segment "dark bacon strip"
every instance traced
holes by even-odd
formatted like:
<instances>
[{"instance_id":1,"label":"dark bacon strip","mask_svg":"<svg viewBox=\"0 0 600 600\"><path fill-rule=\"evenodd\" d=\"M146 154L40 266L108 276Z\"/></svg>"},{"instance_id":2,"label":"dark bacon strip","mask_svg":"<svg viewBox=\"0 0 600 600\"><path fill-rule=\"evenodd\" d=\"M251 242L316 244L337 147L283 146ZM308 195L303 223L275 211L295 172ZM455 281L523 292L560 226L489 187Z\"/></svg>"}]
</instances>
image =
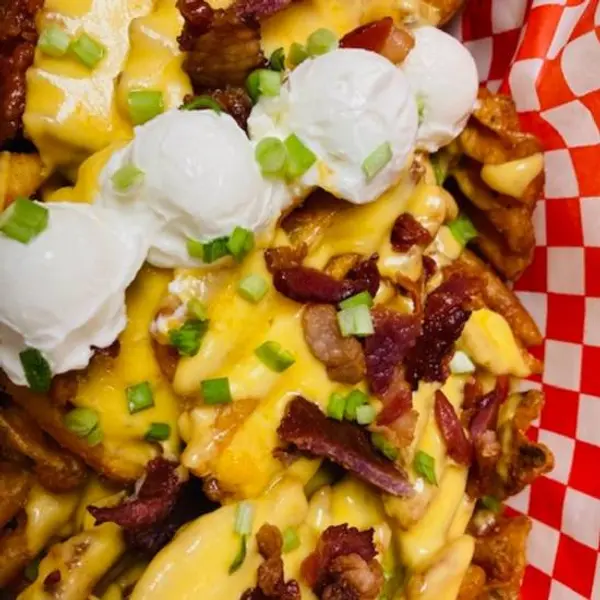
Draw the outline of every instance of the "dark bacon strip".
<instances>
[{"instance_id":1,"label":"dark bacon strip","mask_svg":"<svg viewBox=\"0 0 600 600\"><path fill-rule=\"evenodd\" d=\"M424 312L423 331L407 361L408 368L407 372L409 381L416 387L418 380L444 382L449 374L449 365L455 342L460 336L465 325L471 314L470 304L477 291L477 280L457 275L453 275L429 295L427 299Z\"/></svg>"},{"instance_id":2,"label":"dark bacon strip","mask_svg":"<svg viewBox=\"0 0 600 600\"><path fill-rule=\"evenodd\" d=\"M336 304L347 298L364 291L368 291L372 296L376 295L380 281L380 276L377 266L377 254L363 261L350 271L345 279L338 280L316 269L305 267L294 267L281 269L275 272L273 278L274 287L283 295L297 302L306 303Z\"/></svg>"},{"instance_id":3,"label":"dark bacon strip","mask_svg":"<svg viewBox=\"0 0 600 600\"><path fill-rule=\"evenodd\" d=\"M237 13L241 18L246 18L263 19L275 14L284 9L294 1L292 0L237 0L234 6Z\"/></svg>"},{"instance_id":4,"label":"dark bacon strip","mask_svg":"<svg viewBox=\"0 0 600 600\"><path fill-rule=\"evenodd\" d=\"M460 421L453 406L449 401L443 392L438 390L435 395L435 399L434 410L436 421L446 445L448 455L456 462L467 466L470 464L472 456L472 448L471 444L467 438Z\"/></svg>"},{"instance_id":5,"label":"dark bacon strip","mask_svg":"<svg viewBox=\"0 0 600 600\"><path fill-rule=\"evenodd\" d=\"M475 440L489 430L495 429L500 406L507 396L509 383L508 377L502 376L497 378L496 385L494 389L476 402L476 408L469 427L472 439Z\"/></svg>"},{"instance_id":6,"label":"dark bacon strip","mask_svg":"<svg viewBox=\"0 0 600 600\"><path fill-rule=\"evenodd\" d=\"M406 474L374 450L367 432L364 428L346 421L340 422L327 418L317 405L297 395L288 405L285 414L278 429L278 434L281 440L304 452L321 457L325 457L380 489L397 496L409 496L414 492L408 480Z\"/></svg>"},{"instance_id":7,"label":"dark bacon strip","mask_svg":"<svg viewBox=\"0 0 600 600\"><path fill-rule=\"evenodd\" d=\"M215 100L225 112L229 114L238 124L242 129L247 130L247 123L252 107L251 100L244 87L227 86L223 89L218 89L208 90L206 94ZM184 100L184 104L190 102L194 99L194 95L189 95Z\"/></svg>"},{"instance_id":8,"label":"dark bacon strip","mask_svg":"<svg viewBox=\"0 0 600 600\"><path fill-rule=\"evenodd\" d=\"M396 220L393 226L391 234L391 239L392 247L398 252L407 252L412 246L417 245L424 247L430 244L433 239L429 231L422 226L410 213L402 213Z\"/></svg>"},{"instance_id":9,"label":"dark bacon strip","mask_svg":"<svg viewBox=\"0 0 600 600\"><path fill-rule=\"evenodd\" d=\"M346 34L340 41L340 48L357 48L372 51L380 54L395 64L401 64L414 46L414 39L408 30L395 25L391 16L363 25Z\"/></svg>"}]
</instances>

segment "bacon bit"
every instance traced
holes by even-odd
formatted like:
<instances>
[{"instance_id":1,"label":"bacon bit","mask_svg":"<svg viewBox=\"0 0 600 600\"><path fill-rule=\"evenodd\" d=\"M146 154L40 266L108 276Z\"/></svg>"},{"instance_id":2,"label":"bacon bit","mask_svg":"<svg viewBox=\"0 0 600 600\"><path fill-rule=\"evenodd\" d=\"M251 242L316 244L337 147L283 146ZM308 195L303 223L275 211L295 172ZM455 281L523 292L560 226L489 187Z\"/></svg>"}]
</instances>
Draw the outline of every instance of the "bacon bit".
<instances>
[{"instance_id":1,"label":"bacon bit","mask_svg":"<svg viewBox=\"0 0 600 600\"><path fill-rule=\"evenodd\" d=\"M374 393L380 395L384 393L392 382L396 369L402 362L415 344L420 332L420 324L416 315L401 314L390 309L376 306L371 311L374 329L374 333L366 338L364 345L369 385Z\"/></svg>"},{"instance_id":2,"label":"bacon bit","mask_svg":"<svg viewBox=\"0 0 600 600\"><path fill-rule=\"evenodd\" d=\"M372 51L380 54L395 64L399 64L403 62L415 44L414 38L408 30L396 26L390 16L385 18L363 25L346 34L340 41L340 48L357 48Z\"/></svg>"},{"instance_id":3,"label":"bacon bit","mask_svg":"<svg viewBox=\"0 0 600 600\"><path fill-rule=\"evenodd\" d=\"M219 88L206 91L206 94L215 100L222 108L227 113L234 119L242 129L247 130L247 121L252 108L252 102L244 87L228 85L224 88ZM184 100L184 104L193 100L195 95L188 95Z\"/></svg>"},{"instance_id":4,"label":"bacon bit","mask_svg":"<svg viewBox=\"0 0 600 600\"><path fill-rule=\"evenodd\" d=\"M337 280L319 270L307 267L294 267L286 268L275 271L273 278L274 287L283 295L297 302L305 303L336 304L347 298L364 291L368 291L374 298L379 287L380 275L377 266L377 254L361 262L355 268L350 271L344 280Z\"/></svg>"},{"instance_id":5,"label":"bacon bit","mask_svg":"<svg viewBox=\"0 0 600 600\"><path fill-rule=\"evenodd\" d=\"M284 9L294 1L292 0L237 0L235 7L237 13L240 18L246 18L261 19L266 18Z\"/></svg>"},{"instance_id":6,"label":"bacon bit","mask_svg":"<svg viewBox=\"0 0 600 600\"><path fill-rule=\"evenodd\" d=\"M348 421L340 422L327 418L317 405L297 395L288 405L284 416L278 429L278 435L285 442L300 450L319 457L325 457L376 487L396 496L408 496L414 493L405 473L394 464L375 451L370 441L369 435L365 429Z\"/></svg>"},{"instance_id":7,"label":"bacon bit","mask_svg":"<svg viewBox=\"0 0 600 600\"><path fill-rule=\"evenodd\" d=\"M435 392L435 403L434 408L436 421L446 445L448 454L456 463L468 466L472 458L472 446L468 440L453 406L443 392L439 390Z\"/></svg>"},{"instance_id":8,"label":"bacon bit","mask_svg":"<svg viewBox=\"0 0 600 600\"><path fill-rule=\"evenodd\" d=\"M498 412L501 404L506 399L508 394L509 380L507 376L501 376L497 378L494 390L482 397L477 403L474 416L473 416L469 427L472 439L475 440L488 430L495 429L498 416Z\"/></svg>"},{"instance_id":9,"label":"bacon bit","mask_svg":"<svg viewBox=\"0 0 600 600\"><path fill-rule=\"evenodd\" d=\"M337 312L333 306L324 304L311 304L306 307L302 316L302 324L305 339L313 355L326 366L327 373L330 379L334 381L351 384L356 384L364 378L366 371L365 359L362 347L359 341L352 337L342 337L337 320Z\"/></svg>"},{"instance_id":10,"label":"bacon bit","mask_svg":"<svg viewBox=\"0 0 600 600\"><path fill-rule=\"evenodd\" d=\"M430 256L424 255L422 258L423 268L425 277L425 281L428 281L436 272L438 267L436 261Z\"/></svg>"},{"instance_id":11,"label":"bacon bit","mask_svg":"<svg viewBox=\"0 0 600 600\"><path fill-rule=\"evenodd\" d=\"M377 425L389 425L407 413L412 409L412 390L410 384L406 381L403 368L400 367L395 369L392 381L381 397L384 407L377 417Z\"/></svg>"},{"instance_id":12,"label":"bacon bit","mask_svg":"<svg viewBox=\"0 0 600 600\"><path fill-rule=\"evenodd\" d=\"M375 559L377 553L373 541L374 529L361 531L346 524L328 527L322 534L313 553L304 560L301 567L301 573L314 592L321 598L345 600L359 598L363 600L371 600L377 598L381 592L384 580L381 566Z\"/></svg>"},{"instance_id":13,"label":"bacon bit","mask_svg":"<svg viewBox=\"0 0 600 600\"><path fill-rule=\"evenodd\" d=\"M478 281L474 279L463 277L457 274L451 276L428 296L425 307L422 333L408 357L408 378L415 388L418 380L444 382L449 374L449 365L455 341L459 338L472 311L467 306L475 295Z\"/></svg>"},{"instance_id":14,"label":"bacon bit","mask_svg":"<svg viewBox=\"0 0 600 600\"><path fill-rule=\"evenodd\" d=\"M273 274L278 271L283 269L301 267L302 263L308 252L306 244L302 243L296 246L283 246L266 249L264 255L266 265L269 272Z\"/></svg>"},{"instance_id":15,"label":"bacon bit","mask_svg":"<svg viewBox=\"0 0 600 600\"><path fill-rule=\"evenodd\" d=\"M393 226L391 234L391 242L394 249L398 252L407 252L413 245L425 246L429 245L433 239L429 231L422 226L410 213L402 213L396 220Z\"/></svg>"},{"instance_id":16,"label":"bacon bit","mask_svg":"<svg viewBox=\"0 0 600 600\"><path fill-rule=\"evenodd\" d=\"M212 26L214 17L214 11L210 5L203 0L177 0L177 7L180 11L185 21L184 33L181 38L185 37L185 44L183 39L179 41L184 46L188 46L194 38L208 32Z\"/></svg>"}]
</instances>

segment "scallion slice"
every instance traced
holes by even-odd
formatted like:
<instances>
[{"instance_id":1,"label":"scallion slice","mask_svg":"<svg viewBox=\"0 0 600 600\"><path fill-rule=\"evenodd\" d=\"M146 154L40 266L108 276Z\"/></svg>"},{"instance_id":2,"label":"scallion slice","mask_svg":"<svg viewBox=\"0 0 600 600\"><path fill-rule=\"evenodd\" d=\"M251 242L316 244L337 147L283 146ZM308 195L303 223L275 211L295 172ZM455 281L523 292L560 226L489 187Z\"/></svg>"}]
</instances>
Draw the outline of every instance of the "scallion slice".
<instances>
[{"instance_id":1,"label":"scallion slice","mask_svg":"<svg viewBox=\"0 0 600 600\"><path fill-rule=\"evenodd\" d=\"M371 424L374 420L376 415L376 411L375 407L369 404L365 404L356 408L356 422L360 425L367 425Z\"/></svg>"},{"instance_id":2,"label":"scallion slice","mask_svg":"<svg viewBox=\"0 0 600 600\"><path fill-rule=\"evenodd\" d=\"M451 360L449 364L450 372L453 374L462 374L471 373L475 372L476 368L474 364L471 360L468 355L461 351L456 351Z\"/></svg>"},{"instance_id":3,"label":"scallion slice","mask_svg":"<svg viewBox=\"0 0 600 600\"><path fill-rule=\"evenodd\" d=\"M320 28L309 35L306 46L308 54L311 56L316 56L325 54L330 51L338 47L338 40L336 34L331 30L324 28Z\"/></svg>"},{"instance_id":4,"label":"scallion slice","mask_svg":"<svg viewBox=\"0 0 600 600\"><path fill-rule=\"evenodd\" d=\"M238 292L240 296L249 302L256 304L265 296L269 288L267 281L259 275L252 274L243 278L238 285Z\"/></svg>"},{"instance_id":5,"label":"scallion slice","mask_svg":"<svg viewBox=\"0 0 600 600\"><path fill-rule=\"evenodd\" d=\"M202 340L208 329L209 322L207 320L191 319L184 323L179 329L173 329L169 331L169 341L178 351L181 356L195 356L199 350Z\"/></svg>"},{"instance_id":6,"label":"scallion slice","mask_svg":"<svg viewBox=\"0 0 600 600\"><path fill-rule=\"evenodd\" d=\"M47 228L49 217L49 210L41 204L22 197L17 197L0 215L0 232L10 238L20 242L26 244L43 232Z\"/></svg>"},{"instance_id":7,"label":"scallion slice","mask_svg":"<svg viewBox=\"0 0 600 600\"><path fill-rule=\"evenodd\" d=\"M206 264L210 264L228 255L229 255L228 242L228 237L220 237L222 238L217 238L203 245L203 254L202 259Z\"/></svg>"},{"instance_id":8,"label":"scallion slice","mask_svg":"<svg viewBox=\"0 0 600 600\"><path fill-rule=\"evenodd\" d=\"M436 179L436 183L440 186L442 186L447 177L449 168L450 159L449 154L443 151L438 151L438 152L430 156L430 160L434 173Z\"/></svg>"},{"instance_id":9,"label":"scallion slice","mask_svg":"<svg viewBox=\"0 0 600 600\"><path fill-rule=\"evenodd\" d=\"M151 423L151 424L144 437L145 441L155 442L164 441L168 439L170 435L171 431L171 427L168 423L158 422Z\"/></svg>"},{"instance_id":10,"label":"scallion slice","mask_svg":"<svg viewBox=\"0 0 600 600\"><path fill-rule=\"evenodd\" d=\"M241 262L246 255L251 252L255 245L255 237L252 231L242 227L236 226L227 242L227 247L230 253L237 262Z\"/></svg>"},{"instance_id":11,"label":"scallion slice","mask_svg":"<svg viewBox=\"0 0 600 600\"><path fill-rule=\"evenodd\" d=\"M83 438L87 437L99 424L99 418L97 412L91 408L83 407L77 407L68 412L64 417L63 421L67 429L78 437Z\"/></svg>"},{"instance_id":12,"label":"scallion slice","mask_svg":"<svg viewBox=\"0 0 600 600\"><path fill-rule=\"evenodd\" d=\"M373 307L373 299L371 295L368 291L363 291L340 302L339 305L340 309L346 309L361 305L365 305L368 307Z\"/></svg>"},{"instance_id":13,"label":"scallion slice","mask_svg":"<svg viewBox=\"0 0 600 600\"><path fill-rule=\"evenodd\" d=\"M111 177L111 181L115 190L119 192L125 192L140 184L144 178L144 172L133 164L127 164L117 170Z\"/></svg>"},{"instance_id":14,"label":"scallion slice","mask_svg":"<svg viewBox=\"0 0 600 600\"><path fill-rule=\"evenodd\" d=\"M259 165L262 173L267 176L276 176L283 177L286 171L287 155L286 149L284 143L276 137L266 137L259 142L255 149L255 158Z\"/></svg>"},{"instance_id":15,"label":"scallion slice","mask_svg":"<svg viewBox=\"0 0 600 600\"><path fill-rule=\"evenodd\" d=\"M342 421L344 417L346 405L346 397L344 394L337 392L333 392L330 396L328 401L327 410L327 416L336 420Z\"/></svg>"},{"instance_id":16,"label":"scallion slice","mask_svg":"<svg viewBox=\"0 0 600 600\"><path fill-rule=\"evenodd\" d=\"M365 393L360 390L355 389L350 392L346 398L345 411L344 415L347 420L356 420L357 416L357 409L362 406L368 404L368 397Z\"/></svg>"},{"instance_id":17,"label":"scallion slice","mask_svg":"<svg viewBox=\"0 0 600 600\"><path fill-rule=\"evenodd\" d=\"M418 113L418 123L421 124L424 118L425 110L425 100L423 96L419 95L417 95L416 100L417 109Z\"/></svg>"},{"instance_id":18,"label":"scallion slice","mask_svg":"<svg viewBox=\"0 0 600 600\"><path fill-rule=\"evenodd\" d=\"M478 236L478 232L469 218L462 212L456 219L448 223L448 227L454 237L461 245L466 246L468 242L472 240Z\"/></svg>"},{"instance_id":19,"label":"scallion slice","mask_svg":"<svg viewBox=\"0 0 600 600\"><path fill-rule=\"evenodd\" d=\"M374 334L374 328L370 311L368 306L364 304L360 304L340 311L337 315L338 321L341 333L345 337L354 336L363 337Z\"/></svg>"},{"instance_id":20,"label":"scallion slice","mask_svg":"<svg viewBox=\"0 0 600 600\"><path fill-rule=\"evenodd\" d=\"M128 409L129 413L132 414L145 410L154 406L153 394L149 381L145 381L126 388L126 393Z\"/></svg>"},{"instance_id":21,"label":"scallion slice","mask_svg":"<svg viewBox=\"0 0 600 600\"><path fill-rule=\"evenodd\" d=\"M301 176L313 166L317 159L316 155L294 134L291 134L284 142L287 155L287 163L286 174L288 178L292 180Z\"/></svg>"},{"instance_id":22,"label":"scallion slice","mask_svg":"<svg viewBox=\"0 0 600 600\"><path fill-rule=\"evenodd\" d=\"M104 437L103 430L98 423L86 437L86 440L89 446L95 446L99 444L103 441Z\"/></svg>"},{"instance_id":23,"label":"scallion slice","mask_svg":"<svg viewBox=\"0 0 600 600\"><path fill-rule=\"evenodd\" d=\"M208 317L206 308L200 300L196 298L193 298L188 301L186 306L188 314L189 314L195 319L201 321L207 321Z\"/></svg>"},{"instance_id":24,"label":"scallion slice","mask_svg":"<svg viewBox=\"0 0 600 600\"><path fill-rule=\"evenodd\" d=\"M240 541L240 547L236 555L229 568L229 574L232 574L238 570L242 565L246 557L247 547L247 540L246 536L241 536Z\"/></svg>"},{"instance_id":25,"label":"scallion slice","mask_svg":"<svg viewBox=\"0 0 600 600\"><path fill-rule=\"evenodd\" d=\"M127 99L129 113L131 120L134 125L140 125L145 123L160 114L164 112L164 104L162 92L150 90L134 90L129 92Z\"/></svg>"},{"instance_id":26,"label":"scallion slice","mask_svg":"<svg viewBox=\"0 0 600 600\"><path fill-rule=\"evenodd\" d=\"M296 530L292 527L287 527L283 532L282 536L283 540L282 551L284 553L288 553L296 549L300 546L301 541L298 535Z\"/></svg>"},{"instance_id":27,"label":"scallion slice","mask_svg":"<svg viewBox=\"0 0 600 600\"><path fill-rule=\"evenodd\" d=\"M426 452L420 450L416 452L413 463L413 467L416 473L422 477L431 484L437 485L437 480L435 472L435 459Z\"/></svg>"},{"instance_id":28,"label":"scallion slice","mask_svg":"<svg viewBox=\"0 0 600 600\"><path fill-rule=\"evenodd\" d=\"M489 510L495 513L499 513L501 509L501 503L496 497L489 495L485 495L480 498L480 501L483 506Z\"/></svg>"},{"instance_id":29,"label":"scallion slice","mask_svg":"<svg viewBox=\"0 0 600 600\"><path fill-rule=\"evenodd\" d=\"M28 348L19 354L20 361L29 387L32 391L39 393L46 393L50 390L52 375L49 364L40 351L34 348Z\"/></svg>"},{"instance_id":30,"label":"scallion slice","mask_svg":"<svg viewBox=\"0 0 600 600\"><path fill-rule=\"evenodd\" d=\"M201 391L203 398L205 404L210 405L226 404L231 402L232 398L230 389L229 380L226 376L219 378L209 379L201 381Z\"/></svg>"},{"instance_id":31,"label":"scallion slice","mask_svg":"<svg viewBox=\"0 0 600 600\"><path fill-rule=\"evenodd\" d=\"M106 52L106 47L85 33L82 33L79 37L71 42L69 50L78 60L88 68L93 69L102 59Z\"/></svg>"},{"instance_id":32,"label":"scallion slice","mask_svg":"<svg viewBox=\"0 0 600 600\"><path fill-rule=\"evenodd\" d=\"M252 531L252 525L254 512L254 508L252 503L248 501L243 501L238 504L236 508L234 527L235 533L242 535L250 535Z\"/></svg>"},{"instance_id":33,"label":"scallion slice","mask_svg":"<svg viewBox=\"0 0 600 600\"><path fill-rule=\"evenodd\" d=\"M389 142L384 142L371 153L362 163L362 169L368 181L371 181L390 161L393 155L391 146Z\"/></svg>"},{"instance_id":34,"label":"scallion slice","mask_svg":"<svg viewBox=\"0 0 600 600\"><path fill-rule=\"evenodd\" d=\"M51 25L42 31L38 41L38 48L42 53L52 57L57 58L64 56L69 49L70 41L70 36L61 28L55 25Z\"/></svg>"},{"instance_id":35,"label":"scallion slice","mask_svg":"<svg viewBox=\"0 0 600 600\"><path fill-rule=\"evenodd\" d=\"M267 69L257 69L248 76L246 83L246 87L249 94L255 104L261 95L274 97L279 95L281 87L282 77L280 72Z\"/></svg>"},{"instance_id":36,"label":"scallion slice","mask_svg":"<svg viewBox=\"0 0 600 600\"><path fill-rule=\"evenodd\" d=\"M373 444L384 456L390 460L395 461L397 458L399 453L397 448L390 442L388 440L383 434L377 432L371 434L371 440Z\"/></svg>"},{"instance_id":37,"label":"scallion slice","mask_svg":"<svg viewBox=\"0 0 600 600\"><path fill-rule=\"evenodd\" d=\"M285 56L284 49L281 47L275 50L271 55L269 61L269 66L272 70L277 71L284 71L285 67Z\"/></svg>"},{"instance_id":38,"label":"scallion slice","mask_svg":"<svg viewBox=\"0 0 600 600\"><path fill-rule=\"evenodd\" d=\"M272 341L267 341L257 348L255 350L255 355L270 369L275 372L283 372L295 363L295 357L288 351L284 350L278 342Z\"/></svg>"},{"instance_id":39,"label":"scallion slice","mask_svg":"<svg viewBox=\"0 0 600 600\"><path fill-rule=\"evenodd\" d=\"M180 108L182 110L186 110L190 111L204 109L208 109L212 110L217 113L221 113L223 109L219 103L215 99L208 95L201 95L193 98L188 102L184 103Z\"/></svg>"},{"instance_id":40,"label":"scallion slice","mask_svg":"<svg viewBox=\"0 0 600 600\"><path fill-rule=\"evenodd\" d=\"M292 68L297 66L306 60L309 56L308 52L305 46L299 43L295 42L290 45L288 56L288 62Z\"/></svg>"}]
</instances>

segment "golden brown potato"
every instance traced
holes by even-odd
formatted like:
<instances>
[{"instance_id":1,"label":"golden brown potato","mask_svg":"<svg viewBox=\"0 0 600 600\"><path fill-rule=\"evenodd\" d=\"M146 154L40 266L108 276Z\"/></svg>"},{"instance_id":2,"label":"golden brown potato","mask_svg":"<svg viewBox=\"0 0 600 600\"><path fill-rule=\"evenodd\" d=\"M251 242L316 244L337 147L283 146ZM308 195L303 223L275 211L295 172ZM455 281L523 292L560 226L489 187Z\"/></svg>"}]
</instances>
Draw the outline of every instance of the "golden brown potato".
<instances>
[{"instance_id":1,"label":"golden brown potato","mask_svg":"<svg viewBox=\"0 0 600 600\"><path fill-rule=\"evenodd\" d=\"M23 513L18 521L17 526L13 529L0 534L0 589L7 585L30 561L33 557L30 554L27 541L25 518Z\"/></svg>"},{"instance_id":2,"label":"golden brown potato","mask_svg":"<svg viewBox=\"0 0 600 600\"><path fill-rule=\"evenodd\" d=\"M5 208L17 197L21 196L28 197L34 194L43 181L42 163L40 157L36 154L21 154L6 152L0 153L0 212Z\"/></svg>"},{"instance_id":3,"label":"golden brown potato","mask_svg":"<svg viewBox=\"0 0 600 600\"><path fill-rule=\"evenodd\" d=\"M2 461L0 464L0 528L3 527L16 515L26 502L29 491L32 481L32 477L27 471L16 465Z\"/></svg>"},{"instance_id":4,"label":"golden brown potato","mask_svg":"<svg viewBox=\"0 0 600 600\"><path fill-rule=\"evenodd\" d=\"M436 18L432 23L437 26L442 26L452 19L462 7L464 3L464 0L425 0L421 3L433 9L432 11Z\"/></svg>"},{"instance_id":5,"label":"golden brown potato","mask_svg":"<svg viewBox=\"0 0 600 600\"><path fill-rule=\"evenodd\" d=\"M457 600L479 600L485 589L486 578L485 571L477 565L471 563L462 581Z\"/></svg>"}]
</instances>

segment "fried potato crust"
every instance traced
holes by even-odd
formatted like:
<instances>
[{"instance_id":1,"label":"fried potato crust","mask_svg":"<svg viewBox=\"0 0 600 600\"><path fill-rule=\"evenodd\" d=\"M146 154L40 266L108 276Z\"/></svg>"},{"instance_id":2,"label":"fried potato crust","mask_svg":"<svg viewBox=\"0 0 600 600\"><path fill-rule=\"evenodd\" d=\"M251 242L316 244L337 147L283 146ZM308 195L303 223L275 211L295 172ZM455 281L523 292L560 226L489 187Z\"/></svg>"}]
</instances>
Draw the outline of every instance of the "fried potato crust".
<instances>
[{"instance_id":1,"label":"fried potato crust","mask_svg":"<svg viewBox=\"0 0 600 600\"><path fill-rule=\"evenodd\" d=\"M19 518L15 528L0 535L0 589L9 584L28 563L33 558L30 554L27 541L25 517L23 513Z\"/></svg>"},{"instance_id":2,"label":"fried potato crust","mask_svg":"<svg viewBox=\"0 0 600 600\"><path fill-rule=\"evenodd\" d=\"M25 505L32 482L32 478L30 473L16 465L3 461L0 464L0 527L4 527L19 511Z\"/></svg>"},{"instance_id":3,"label":"fried potato crust","mask_svg":"<svg viewBox=\"0 0 600 600\"><path fill-rule=\"evenodd\" d=\"M7 152L2 152L0 155L0 212L5 208L16 198L21 196L26 197L32 196L38 189L41 185L44 179L43 172L43 166L39 155L35 154L23 154Z\"/></svg>"}]
</instances>

